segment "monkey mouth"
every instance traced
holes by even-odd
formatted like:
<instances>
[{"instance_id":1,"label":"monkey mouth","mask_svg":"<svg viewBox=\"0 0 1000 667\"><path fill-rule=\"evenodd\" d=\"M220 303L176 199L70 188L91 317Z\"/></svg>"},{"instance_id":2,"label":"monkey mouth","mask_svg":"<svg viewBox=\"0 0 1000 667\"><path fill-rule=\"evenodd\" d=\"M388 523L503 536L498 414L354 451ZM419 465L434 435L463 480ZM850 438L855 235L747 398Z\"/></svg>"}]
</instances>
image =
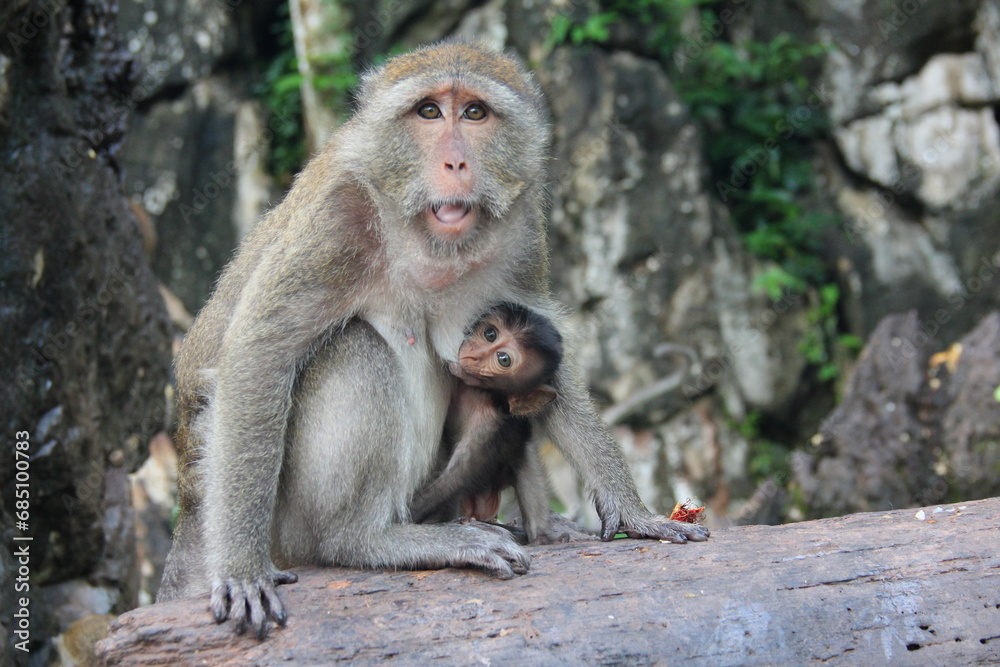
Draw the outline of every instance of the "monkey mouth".
<instances>
[{"instance_id":1,"label":"monkey mouth","mask_svg":"<svg viewBox=\"0 0 1000 667\"><path fill-rule=\"evenodd\" d=\"M432 205L428 212L429 223L433 232L440 237L448 239L460 239L475 225L476 217L473 207L463 202L441 202Z\"/></svg>"}]
</instances>

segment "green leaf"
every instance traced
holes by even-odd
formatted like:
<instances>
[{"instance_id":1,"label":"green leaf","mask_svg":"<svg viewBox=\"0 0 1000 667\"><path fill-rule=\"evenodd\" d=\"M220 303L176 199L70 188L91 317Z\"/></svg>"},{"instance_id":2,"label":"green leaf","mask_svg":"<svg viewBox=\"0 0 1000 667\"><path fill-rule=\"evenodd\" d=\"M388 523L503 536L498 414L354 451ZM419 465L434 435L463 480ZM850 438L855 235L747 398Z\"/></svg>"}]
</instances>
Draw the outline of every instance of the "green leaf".
<instances>
[{"instance_id":1,"label":"green leaf","mask_svg":"<svg viewBox=\"0 0 1000 667\"><path fill-rule=\"evenodd\" d=\"M851 334L842 334L838 339L838 343L844 348L850 351L858 351L862 349L863 345L862 339L855 335Z\"/></svg>"},{"instance_id":2,"label":"green leaf","mask_svg":"<svg viewBox=\"0 0 1000 667\"><path fill-rule=\"evenodd\" d=\"M799 278L793 275L781 267L775 266L756 276L752 284L752 288L765 293L771 300L779 300L782 296L783 292L787 290L796 293L805 292L806 284Z\"/></svg>"},{"instance_id":3,"label":"green leaf","mask_svg":"<svg viewBox=\"0 0 1000 667\"><path fill-rule=\"evenodd\" d=\"M562 14L556 14L553 18L550 25L550 32L547 42L550 47L559 45L567 42L570 31L574 25L572 20L569 16Z\"/></svg>"},{"instance_id":4,"label":"green leaf","mask_svg":"<svg viewBox=\"0 0 1000 667\"><path fill-rule=\"evenodd\" d=\"M821 366L817 374L818 379L821 381L830 381L836 379L839 374L839 368L834 364L826 364Z\"/></svg>"}]
</instances>

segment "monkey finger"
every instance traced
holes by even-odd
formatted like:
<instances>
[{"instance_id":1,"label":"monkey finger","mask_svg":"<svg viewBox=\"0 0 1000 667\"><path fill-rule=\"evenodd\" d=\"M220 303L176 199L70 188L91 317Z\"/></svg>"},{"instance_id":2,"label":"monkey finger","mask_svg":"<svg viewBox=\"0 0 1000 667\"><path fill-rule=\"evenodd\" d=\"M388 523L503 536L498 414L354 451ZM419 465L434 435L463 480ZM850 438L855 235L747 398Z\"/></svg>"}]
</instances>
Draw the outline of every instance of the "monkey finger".
<instances>
[{"instance_id":1,"label":"monkey finger","mask_svg":"<svg viewBox=\"0 0 1000 667\"><path fill-rule=\"evenodd\" d=\"M233 620L235 624L235 630L237 634L241 635L245 633L247 628L247 615L246 611L247 603L246 595L242 586L234 582L228 584L230 599L230 616Z\"/></svg>"},{"instance_id":2,"label":"monkey finger","mask_svg":"<svg viewBox=\"0 0 1000 667\"><path fill-rule=\"evenodd\" d=\"M210 597L210 608L217 624L224 622L229 615L229 588L225 583L217 582L212 587Z\"/></svg>"},{"instance_id":3,"label":"monkey finger","mask_svg":"<svg viewBox=\"0 0 1000 667\"><path fill-rule=\"evenodd\" d=\"M500 579L505 580L513 579L518 574L509 562L504 558L496 553L486 552L472 564L477 567Z\"/></svg>"},{"instance_id":4,"label":"monkey finger","mask_svg":"<svg viewBox=\"0 0 1000 667\"><path fill-rule=\"evenodd\" d=\"M509 544L500 544L493 548L494 553L504 560L513 573L518 574L525 574L529 569L531 560L529 555L525 552L515 543Z\"/></svg>"},{"instance_id":5,"label":"monkey finger","mask_svg":"<svg viewBox=\"0 0 1000 667\"><path fill-rule=\"evenodd\" d=\"M508 558L508 560L514 573L520 575L526 574L530 568L530 558L521 558L512 559Z\"/></svg>"},{"instance_id":6,"label":"monkey finger","mask_svg":"<svg viewBox=\"0 0 1000 667\"><path fill-rule=\"evenodd\" d=\"M622 522L619 512L603 504L598 503L597 508L602 524L602 528L600 538L603 541L609 541L613 539L616 534L622 530Z\"/></svg>"},{"instance_id":7,"label":"monkey finger","mask_svg":"<svg viewBox=\"0 0 1000 667\"><path fill-rule=\"evenodd\" d=\"M249 609L249 624L253 629L258 640L262 640L266 637L268 629L267 615L261 598L266 594L266 585L248 584L244 584L243 589Z\"/></svg>"},{"instance_id":8,"label":"monkey finger","mask_svg":"<svg viewBox=\"0 0 1000 667\"><path fill-rule=\"evenodd\" d=\"M649 537L653 538L657 538L663 541L678 544L682 544L688 541L684 535L672 531L664 530L659 531L654 535L647 534L642 532L632 531L626 530L625 533L628 537L633 538L640 539Z\"/></svg>"},{"instance_id":9,"label":"monkey finger","mask_svg":"<svg viewBox=\"0 0 1000 667\"><path fill-rule=\"evenodd\" d=\"M711 534L710 530L703 526L695 524L682 524L686 526L684 533L688 540L698 542L707 541Z\"/></svg>"},{"instance_id":10,"label":"monkey finger","mask_svg":"<svg viewBox=\"0 0 1000 667\"><path fill-rule=\"evenodd\" d=\"M668 532L681 537L685 541L699 542L708 540L711 532L703 526L696 524L671 520L664 517L655 517L656 525L662 532Z\"/></svg>"},{"instance_id":11,"label":"monkey finger","mask_svg":"<svg viewBox=\"0 0 1000 667\"><path fill-rule=\"evenodd\" d=\"M503 545L499 551L500 555L509 563L513 571L517 574L525 574L530 569L531 557L516 544Z\"/></svg>"},{"instance_id":12,"label":"monkey finger","mask_svg":"<svg viewBox=\"0 0 1000 667\"><path fill-rule=\"evenodd\" d=\"M273 618L280 626L284 626L287 621L287 614L277 593L273 588L268 587L263 589L262 594L271 618Z\"/></svg>"}]
</instances>

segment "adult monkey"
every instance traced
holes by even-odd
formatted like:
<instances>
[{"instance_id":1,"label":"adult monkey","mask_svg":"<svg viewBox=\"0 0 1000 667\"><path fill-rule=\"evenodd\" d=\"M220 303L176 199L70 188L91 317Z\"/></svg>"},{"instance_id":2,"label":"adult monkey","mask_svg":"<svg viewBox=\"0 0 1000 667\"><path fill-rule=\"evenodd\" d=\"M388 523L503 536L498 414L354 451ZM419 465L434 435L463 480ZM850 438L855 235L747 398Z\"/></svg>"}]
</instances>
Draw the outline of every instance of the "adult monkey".
<instances>
[{"instance_id":1,"label":"adult monkey","mask_svg":"<svg viewBox=\"0 0 1000 667\"><path fill-rule=\"evenodd\" d=\"M181 473L181 515L159 593L159 600L211 591L211 608L218 622L231 615L239 633L251 626L262 638L270 617L283 625L287 616L273 587L295 579L275 566L306 563L411 568L474 565L506 578L527 571L528 557L505 531L480 524L409 524L407 503L431 469L441 435L451 387L443 361L454 361L466 324L493 302L523 303L560 324L549 294L543 184L548 135L541 93L517 61L482 46L447 42L394 58L362 80L357 111L301 173L285 200L267 215L243 243L186 338L176 362ZM566 455L595 499L606 540L618 532L679 542L707 539L707 530L652 515L639 500L621 451L590 403L580 370L570 354L555 379L559 397L534 421Z\"/></svg>"}]
</instances>

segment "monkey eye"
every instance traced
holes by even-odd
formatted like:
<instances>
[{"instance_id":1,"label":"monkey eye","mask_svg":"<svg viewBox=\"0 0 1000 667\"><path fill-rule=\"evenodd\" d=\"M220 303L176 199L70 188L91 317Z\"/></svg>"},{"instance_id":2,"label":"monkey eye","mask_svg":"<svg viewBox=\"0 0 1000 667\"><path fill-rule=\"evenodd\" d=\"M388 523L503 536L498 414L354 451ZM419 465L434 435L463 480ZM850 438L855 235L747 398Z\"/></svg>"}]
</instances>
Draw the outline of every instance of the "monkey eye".
<instances>
[{"instance_id":1,"label":"monkey eye","mask_svg":"<svg viewBox=\"0 0 1000 667\"><path fill-rule=\"evenodd\" d=\"M480 104L473 103L466 108L463 114L464 118L474 121L478 121L482 120L487 116L487 112L484 106Z\"/></svg>"},{"instance_id":2,"label":"monkey eye","mask_svg":"<svg viewBox=\"0 0 1000 667\"><path fill-rule=\"evenodd\" d=\"M487 327L483 333L484 338L489 342L495 342L497 336L497 332L495 328L491 327Z\"/></svg>"},{"instance_id":3,"label":"monkey eye","mask_svg":"<svg viewBox=\"0 0 1000 667\"><path fill-rule=\"evenodd\" d=\"M420 105L417 110L417 114L424 119L437 119L443 117L440 108L434 103L427 102Z\"/></svg>"},{"instance_id":4,"label":"monkey eye","mask_svg":"<svg viewBox=\"0 0 1000 667\"><path fill-rule=\"evenodd\" d=\"M497 360L501 367L508 368L510 367L512 362L509 354L502 351L497 353Z\"/></svg>"}]
</instances>

